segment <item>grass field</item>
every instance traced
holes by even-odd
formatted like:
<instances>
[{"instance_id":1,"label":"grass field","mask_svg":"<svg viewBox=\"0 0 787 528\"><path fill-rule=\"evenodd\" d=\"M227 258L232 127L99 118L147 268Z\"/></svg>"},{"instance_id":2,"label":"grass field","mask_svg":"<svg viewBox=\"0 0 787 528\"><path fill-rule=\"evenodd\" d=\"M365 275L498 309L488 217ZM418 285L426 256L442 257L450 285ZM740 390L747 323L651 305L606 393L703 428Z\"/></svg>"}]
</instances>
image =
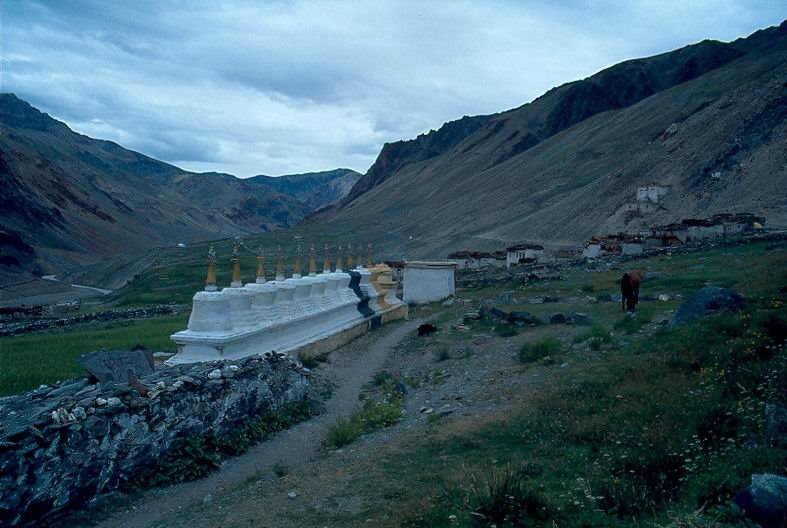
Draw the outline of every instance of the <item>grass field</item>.
<instances>
[{"instance_id":1,"label":"grass field","mask_svg":"<svg viewBox=\"0 0 787 528\"><path fill-rule=\"evenodd\" d=\"M95 328L65 329L57 332L32 334L0 338L0 395L7 395L35 388L41 385L81 375L83 371L76 361L80 354L101 349L128 349L136 345L142 345L154 351L174 351L174 343L168 338L173 332L185 329L189 314L187 313L149 319L107 323Z\"/></svg>"}]
</instances>

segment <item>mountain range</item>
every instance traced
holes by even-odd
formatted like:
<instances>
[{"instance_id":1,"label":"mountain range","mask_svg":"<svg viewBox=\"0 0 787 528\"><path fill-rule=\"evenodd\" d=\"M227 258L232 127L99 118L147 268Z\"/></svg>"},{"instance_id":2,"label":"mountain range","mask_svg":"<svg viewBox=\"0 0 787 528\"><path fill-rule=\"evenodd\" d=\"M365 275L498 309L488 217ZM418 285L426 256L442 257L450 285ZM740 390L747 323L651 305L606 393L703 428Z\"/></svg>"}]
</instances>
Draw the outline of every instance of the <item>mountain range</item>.
<instances>
[{"instance_id":1,"label":"mountain range","mask_svg":"<svg viewBox=\"0 0 787 528\"><path fill-rule=\"evenodd\" d=\"M575 246L593 235L636 230L689 217L704 218L719 212L752 212L764 215L769 224L787 226L787 28L787 22L730 43L705 40L668 53L620 63L587 78L556 87L528 104L497 114L462 118L414 139L385 144L374 164L343 199L307 218L323 228L351 237L361 222L366 236L391 257L442 257L456 249L500 249L511 243L524 242ZM626 214L627 205L635 201L636 188L653 182L671 189L656 211L636 215Z\"/></svg>"},{"instance_id":2,"label":"mountain range","mask_svg":"<svg viewBox=\"0 0 787 528\"><path fill-rule=\"evenodd\" d=\"M94 139L74 132L65 124L39 111L12 94L0 94L0 180L3 190L0 196L0 255L4 271L25 270L39 273L58 273L78 265L94 263L118 254L141 254L152 247L257 233L294 226L309 212L341 197L361 175L351 170L344 169L276 178L261 176L245 179L218 173L193 173L124 148L112 142Z\"/></svg>"},{"instance_id":3,"label":"mountain range","mask_svg":"<svg viewBox=\"0 0 787 528\"><path fill-rule=\"evenodd\" d=\"M387 143L364 176L348 169L272 178L262 175L243 180L227 174L189 172L108 142L83 136L12 95L0 94L0 238L4 268L51 273L123 254L139 254L154 246L264 232L299 225L300 234L329 232L340 239L374 243L379 257L440 258L457 249L489 250L524 241L574 247L592 235L637 230L690 217L703 218L720 212L752 212L765 217L769 226L787 224L787 28L786 22L732 42L704 41L659 55L620 63L581 80L564 84L517 108L490 115L463 117L413 139ZM654 183L670 189L654 211L631 214L637 187Z\"/></svg>"}]
</instances>

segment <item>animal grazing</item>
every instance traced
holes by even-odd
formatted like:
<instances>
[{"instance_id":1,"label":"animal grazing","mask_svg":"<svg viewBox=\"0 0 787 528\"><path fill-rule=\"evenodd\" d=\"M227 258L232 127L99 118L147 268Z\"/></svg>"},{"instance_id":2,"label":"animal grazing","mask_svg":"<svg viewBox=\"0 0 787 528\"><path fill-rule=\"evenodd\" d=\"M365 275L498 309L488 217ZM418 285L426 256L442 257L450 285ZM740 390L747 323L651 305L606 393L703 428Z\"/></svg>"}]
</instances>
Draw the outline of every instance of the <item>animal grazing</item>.
<instances>
[{"instance_id":1,"label":"animal grazing","mask_svg":"<svg viewBox=\"0 0 787 528\"><path fill-rule=\"evenodd\" d=\"M640 285L644 272L635 269L624 274L621 280L621 305L622 311L627 311L634 312L638 301Z\"/></svg>"},{"instance_id":2,"label":"animal grazing","mask_svg":"<svg viewBox=\"0 0 787 528\"><path fill-rule=\"evenodd\" d=\"M428 323L419 326L417 330L419 337L429 336L430 335L437 331L437 327L435 325Z\"/></svg>"}]
</instances>

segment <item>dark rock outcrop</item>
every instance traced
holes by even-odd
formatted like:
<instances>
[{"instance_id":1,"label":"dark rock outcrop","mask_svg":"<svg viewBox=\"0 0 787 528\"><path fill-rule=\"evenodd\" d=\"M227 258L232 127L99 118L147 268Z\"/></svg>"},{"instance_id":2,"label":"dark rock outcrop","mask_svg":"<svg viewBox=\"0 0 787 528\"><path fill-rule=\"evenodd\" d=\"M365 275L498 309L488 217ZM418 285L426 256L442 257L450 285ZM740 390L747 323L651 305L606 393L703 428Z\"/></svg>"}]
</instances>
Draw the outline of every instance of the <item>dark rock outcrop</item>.
<instances>
[{"instance_id":1,"label":"dark rock outcrop","mask_svg":"<svg viewBox=\"0 0 787 528\"><path fill-rule=\"evenodd\" d=\"M727 312L733 312L741 309L745 306L745 302L739 294L729 289L711 286L706 286L691 295L681 304L671 322L672 325L678 325L686 323L705 316L712 313Z\"/></svg>"},{"instance_id":2,"label":"dark rock outcrop","mask_svg":"<svg viewBox=\"0 0 787 528\"><path fill-rule=\"evenodd\" d=\"M752 478L751 485L736 495L734 502L750 519L756 522L764 528L782 528L787 525L787 477L770 474L754 474Z\"/></svg>"},{"instance_id":3,"label":"dark rock outcrop","mask_svg":"<svg viewBox=\"0 0 787 528\"><path fill-rule=\"evenodd\" d=\"M210 437L215 442L233 442L233 435L264 415L305 399L309 386L307 370L287 355L270 354L236 360L166 367L135 380L134 387L123 385L108 387L90 383L88 379L71 380L24 394L0 399L0 414L3 420L0 430L0 526L32 525L56 517L65 511L88 504L112 492L132 486L140 476L155 470L179 442L200 441Z\"/></svg>"}]
</instances>

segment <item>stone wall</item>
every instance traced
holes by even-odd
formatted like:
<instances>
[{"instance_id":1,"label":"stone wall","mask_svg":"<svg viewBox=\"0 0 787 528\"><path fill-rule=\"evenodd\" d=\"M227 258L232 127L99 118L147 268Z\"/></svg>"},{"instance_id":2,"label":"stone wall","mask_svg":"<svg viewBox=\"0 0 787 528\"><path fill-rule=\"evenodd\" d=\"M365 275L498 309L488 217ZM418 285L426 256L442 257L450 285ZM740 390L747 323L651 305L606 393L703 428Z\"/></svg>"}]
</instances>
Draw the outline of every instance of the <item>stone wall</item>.
<instances>
[{"instance_id":1,"label":"stone wall","mask_svg":"<svg viewBox=\"0 0 787 528\"><path fill-rule=\"evenodd\" d=\"M31 321L12 321L0 323L0 336L17 335L42 330L95 321L106 321L156 317L162 315L182 313L188 310L189 306L179 305L161 305L147 308L110 310L53 319L42 319Z\"/></svg>"},{"instance_id":2,"label":"stone wall","mask_svg":"<svg viewBox=\"0 0 787 528\"><path fill-rule=\"evenodd\" d=\"M94 501L114 491L125 489L155 468L162 458L183 440L197 438L232 439L234 434L262 416L307 398L309 371L287 355L268 354L231 361L179 365L160 369L134 383L135 389L126 384L105 388L86 379L71 380L20 395L0 398L0 525L9 526L31 524Z\"/></svg>"}]
</instances>

